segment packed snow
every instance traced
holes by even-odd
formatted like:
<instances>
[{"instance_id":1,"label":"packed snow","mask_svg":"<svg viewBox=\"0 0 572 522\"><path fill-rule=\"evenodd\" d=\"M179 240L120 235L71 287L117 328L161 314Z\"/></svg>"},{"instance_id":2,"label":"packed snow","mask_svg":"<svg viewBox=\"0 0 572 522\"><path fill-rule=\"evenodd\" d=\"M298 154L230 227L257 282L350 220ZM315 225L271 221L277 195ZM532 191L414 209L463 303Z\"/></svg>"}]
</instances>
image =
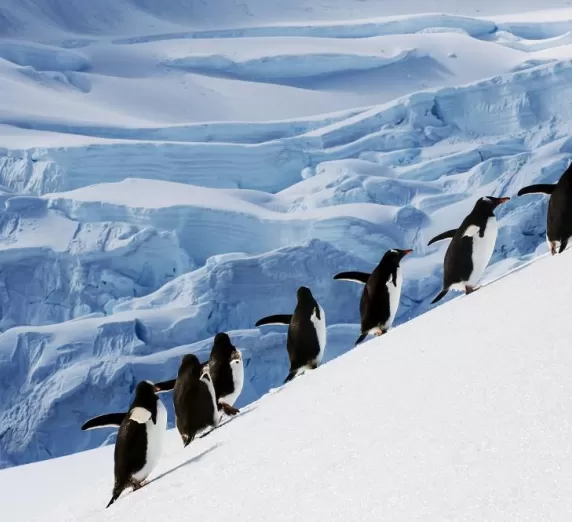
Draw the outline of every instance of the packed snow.
<instances>
[{"instance_id":1,"label":"packed snow","mask_svg":"<svg viewBox=\"0 0 572 522\"><path fill-rule=\"evenodd\" d=\"M231 422L183 449L177 430L169 430L163 457L146 486L136 492L126 492L107 510L113 482L113 450L112 446L0 471L0 489L3 493L3 513L12 521L101 521L178 519L186 513L194 519L266 521L333 520L454 521L568 520L572 504L572 447L569 442L572 428L572 381L569 375L572 354L561 329L572 313L571 253L545 257L467 296L462 296L390 331L378 340L368 342L248 405ZM117 405L123 409L129 404L130 394L125 393ZM106 404L99 412L114 410ZM161 395L170 405L171 395Z\"/></svg>"},{"instance_id":2,"label":"packed snow","mask_svg":"<svg viewBox=\"0 0 572 522\"><path fill-rule=\"evenodd\" d=\"M227 331L245 354L246 384L237 406L245 407L281 383L287 371L286 327L253 328L257 319L271 313L291 313L298 285L309 286L329 318L325 364L351 349L358 333L360 284L332 281L339 270L371 271L387 248L414 248L415 252L404 261L404 284L396 326L426 312L440 287L444 244L426 247L431 236L458 225L479 196L513 196L497 213L501 230L486 278L495 278L545 252L545 196L513 197L526 184L556 182L572 158L570 123L572 116L572 9L566 1L520 2L485 1L459 8L457 0L441 0L428 12L427 1L267 0L192 2L188 0L104 1L68 0L5 0L0 7L0 196L4 209L0 223L0 467L4 468L65 455L113 442L114 433L78 431L85 417L124 405L138 380L173 378L182 354L192 351L205 360L216 332Z\"/></svg>"}]
</instances>

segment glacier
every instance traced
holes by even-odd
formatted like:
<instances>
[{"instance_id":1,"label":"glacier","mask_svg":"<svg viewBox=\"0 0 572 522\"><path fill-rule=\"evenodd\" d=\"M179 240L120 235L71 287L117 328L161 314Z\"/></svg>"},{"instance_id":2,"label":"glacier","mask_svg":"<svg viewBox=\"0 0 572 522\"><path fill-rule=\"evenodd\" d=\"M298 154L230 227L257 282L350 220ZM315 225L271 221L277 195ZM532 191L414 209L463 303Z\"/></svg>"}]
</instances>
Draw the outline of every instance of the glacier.
<instances>
[{"instance_id":1,"label":"glacier","mask_svg":"<svg viewBox=\"0 0 572 522\"><path fill-rule=\"evenodd\" d=\"M328 324L327 362L351 349L358 332L360 285L331 279L340 270L370 271L389 247L414 248L415 254L404 262L404 286L396 326L424 313L440 285L444 245L425 246L433 235L458 225L479 196L513 196L498 212L500 232L486 279L491 280L545 252L546 197L513 198L524 184L555 182L572 159L570 124L572 113L572 10L550 1L532 17L520 3L516 14L487 1L480 12L441 0L438 13L426 13L422 2L366 2L357 9L347 0L332 1L328 13L307 0L287 2L247 0L247 15L232 2L130 1L92 3L73 0L62 10L56 0L7 0L0 10L0 336L0 468L61 456L112 442L114 433L82 433L78 428L87 417L122 406L140 378L170 379L183 353L194 352L204 361L215 333L225 330L244 352L247 381L237 406L248 405L281 383L287 371L286 327L253 328L257 319L270 313L289 313L295 305L295 288L307 284L325 310Z\"/></svg>"}]
</instances>

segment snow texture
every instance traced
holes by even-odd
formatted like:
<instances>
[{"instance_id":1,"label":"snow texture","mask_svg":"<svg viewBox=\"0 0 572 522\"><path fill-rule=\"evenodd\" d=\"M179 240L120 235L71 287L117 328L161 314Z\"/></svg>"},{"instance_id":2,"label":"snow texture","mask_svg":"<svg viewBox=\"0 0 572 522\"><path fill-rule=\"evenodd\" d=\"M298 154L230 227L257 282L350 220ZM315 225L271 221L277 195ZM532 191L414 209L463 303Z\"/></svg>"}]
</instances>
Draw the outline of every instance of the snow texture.
<instances>
[{"instance_id":1,"label":"snow texture","mask_svg":"<svg viewBox=\"0 0 572 522\"><path fill-rule=\"evenodd\" d=\"M105 509L112 487L112 446L0 472L0 489L4 493L3 510L11 520L52 522L141 520L178 519L184 510L192 510L193 518L229 520L267 521L270 514L277 521L321 520L408 521L436 520L475 521L540 520L567 521L572 507L572 447L569 443L572 426L572 382L569 376L572 353L562 336L562 328L572 313L572 276L569 269L572 252L555 257L547 256L467 296L462 296L390 331L382 338L368 342L252 403L226 425L184 449L176 429L168 432L162 460L142 490L125 493L111 508ZM329 328L341 335L348 327L339 326ZM34 502L22 501L33 490Z\"/></svg>"},{"instance_id":2,"label":"snow texture","mask_svg":"<svg viewBox=\"0 0 572 522\"><path fill-rule=\"evenodd\" d=\"M297 287L308 285L325 311L328 322L326 363L351 349L358 334L360 285L331 279L341 270L371 271L388 248L413 248L416 252L403 261L403 290L395 326L423 314L440 288L446 241L427 248L428 239L459 224L481 195L513 196L498 212L499 237L485 278L497 277L545 252L546 196L514 197L525 184L556 182L572 158L572 10L565 2L545 1L541 12L533 0L491 1L459 8L457 0L441 0L430 14L425 0L371 1L258 0L197 2L189 0L4 0L0 8L0 306L0 467L4 468L65 455L112 442L115 434L101 430L83 433L78 428L88 416L124 407L138 380L173 378L182 354L192 351L205 361L216 333L225 330L245 357L245 386L236 406L243 408L279 385L287 374L286 327L253 328L256 320L269 314L293 312ZM347 377L339 381L340 396L349 384ZM425 334L410 338L438 343ZM371 396L386 398L382 388Z\"/></svg>"}]
</instances>

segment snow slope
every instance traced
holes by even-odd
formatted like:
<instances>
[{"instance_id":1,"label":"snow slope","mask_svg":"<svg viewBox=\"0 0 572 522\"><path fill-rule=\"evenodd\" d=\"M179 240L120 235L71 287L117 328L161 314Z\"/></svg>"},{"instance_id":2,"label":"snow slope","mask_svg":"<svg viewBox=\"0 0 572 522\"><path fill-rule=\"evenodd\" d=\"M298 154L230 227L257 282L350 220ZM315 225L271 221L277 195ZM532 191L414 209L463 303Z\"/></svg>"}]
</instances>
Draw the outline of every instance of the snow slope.
<instances>
[{"instance_id":1,"label":"snow slope","mask_svg":"<svg viewBox=\"0 0 572 522\"><path fill-rule=\"evenodd\" d=\"M135 493L127 493L106 511L112 485L112 446L0 472L0 490L4 492L3 512L12 521L101 521L175 519L188 512L196 519L244 520L356 520L424 521L429 520L481 521L568 520L572 504L572 448L569 443L572 430L572 382L569 377L572 356L562 328L572 313L572 276L569 269L572 252L556 257L546 257L469 295L451 301L330 362L253 403L227 425L184 449L175 430L170 432L162 460L148 486ZM34 502L23 501L33 491ZM126 406L130 396L121 398Z\"/></svg>"},{"instance_id":2,"label":"snow slope","mask_svg":"<svg viewBox=\"0 0 572 522\"><path fill-rule=\"evenodd\" d=\"M326 311L329 328L328 360L350 349L356 336L360 285L331 280L338 270L371 270L389 247L415 248L415 255L404 261L405 279L396 325L426 312L440 284L445 243L426 248L428 238L459 223L480 195L514 196L524 184L556 181L572 157L570 134L572 86L572 8L566 2L544 1L543 11L523 12L537 7L534 2L480 2L478 8L443 0L428 14L425 0L371 1L248 0L244 1L126 0L91 2L84 0L6 0L0 7L0 198L3 209L0 221L0 468L63 455L109 442L107 433L83 434L74 430L82 415L97 413L103 405L118 408L139 378L168 379L176 370L179 355L190 349L204 358L216 332L226 330L247 353L247 384L239 405L251 403L281 382L286 370L285 327L251 330L259 316L292 311L297 286L309 285ZM499 210L499 239L487 277L496 277L544 252L546 198L533 196L512 201Z\"/></svg>"}]
</instances>

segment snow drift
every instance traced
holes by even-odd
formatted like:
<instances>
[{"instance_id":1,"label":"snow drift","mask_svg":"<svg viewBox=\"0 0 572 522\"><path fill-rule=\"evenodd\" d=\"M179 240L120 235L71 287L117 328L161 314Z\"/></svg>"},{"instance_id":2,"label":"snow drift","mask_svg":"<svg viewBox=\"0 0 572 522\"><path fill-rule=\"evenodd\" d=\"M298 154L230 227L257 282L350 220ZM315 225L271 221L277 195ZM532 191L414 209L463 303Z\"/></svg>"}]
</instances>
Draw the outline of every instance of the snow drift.
<instances>
[{"instance_id":1,"label":"snow drift","mask_svg":"<svg viewBox=\"0 0 572 522\"><path fill-rule=\"evenodd\" d=\"M192 506L193 517L204 518L215 512L223 519L267 520L270 512L275 520L379 520L379 516L396 521L435 520L566 520L572 507L569 493L571 482L572 381L568 378L572 355L560 329L572 312L570 251L558 257L546 257L466 297L460 297L361 346L251 404L229 424L184 449L176 431L170 431L163 458L149 485L137 492L124 494L112 508L104 510L112 485L112 447L108 447L0 472L0 487L5 493L4 510L12 520L65 521L113 521L131 517L146 522L158 517L177 518L184 506ZM22 506L21 492L31 489L38 492L33 501ZM122 404L127 405L130 394L123 395ZM78 480L79 469L89 471ZM225 491L225 502L220 501L220 491Z\"/></svg>"},{"instance_id":2,"label":"snow drift","mask_svg":"<svg viewBox=\"0 0 572 522\"><path fill-rule=\"evenodd\" d=\"M184 1L67 2L7 1L0 10L0 132L0 384L0 467L6 467L95 447L111 440L108 433L83 434L74 430L83 414L97 414L102 406L119 407L138 379L171 377L181 354L191 350L204 358L216 331L227 331L247 355L247 382L240 406L253 402L282 381L286 367L285 328L252 330L259 316L292 311L296 286L308 284L326 310L329 325L327 359L348 351L356 335L360 286L330 279L339 270L371 270L388 247L415 248L415 254L405 265L405 281L397 325L429 310L429 302L439 289L445 244L427 248L427 239L458 224L480 195L514 196L524 184L556 182L572 157L569 133L572 68L568 33L572 30L570 10L490 17L444 0L439 7L450 14L423 14L425 2L331 2L327 15L310 0L195 3ZM500 233L487 278L495 277L545 251L544 237L546 198L535 196L513 200L499 212ZM489 1L478 4L491 15L507 8Z\"/></svg>"}]
</instances>

